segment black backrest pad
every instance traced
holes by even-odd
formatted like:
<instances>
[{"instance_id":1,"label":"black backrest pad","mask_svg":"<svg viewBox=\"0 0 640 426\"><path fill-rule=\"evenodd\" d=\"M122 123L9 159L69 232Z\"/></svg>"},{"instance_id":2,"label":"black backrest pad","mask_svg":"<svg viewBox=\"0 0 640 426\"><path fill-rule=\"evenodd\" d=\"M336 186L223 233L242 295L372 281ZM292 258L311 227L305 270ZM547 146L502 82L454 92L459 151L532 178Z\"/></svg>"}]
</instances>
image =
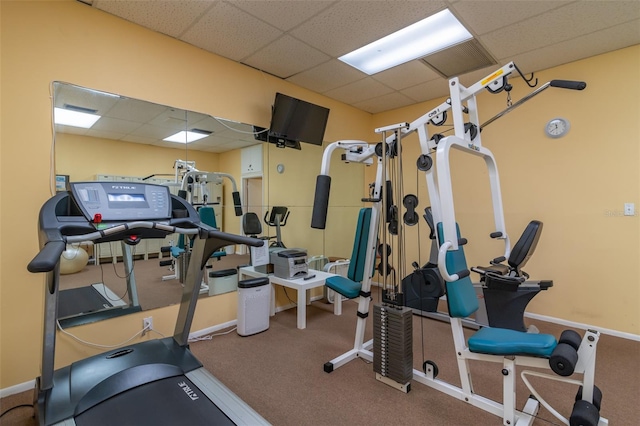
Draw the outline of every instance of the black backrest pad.
<instances>
[{"instance_id":1,"label":"black backrest pad","mask_svg":"<svg viewBox=\"0 0 640 426\"><path fill-rule=\"evenodd\" d=\"M244 235L254 235L252 236L258 235L262 233L262 228L260 220L256 213L251 212L247 212L243 217L242 223Z\"/></svg>"},{"instance_id":2,"label":"black backrest pad","mask_svg":"<svg viewBox=\"0 0 640 426\"><path fill-rule=\"evenodd\" d=\"M542 222L534 220L528 224L523 233L513 248L509 256L508 262L511 267L520 270L526 263L535 251L543 226Z\"/></svg>"}]
</instances>

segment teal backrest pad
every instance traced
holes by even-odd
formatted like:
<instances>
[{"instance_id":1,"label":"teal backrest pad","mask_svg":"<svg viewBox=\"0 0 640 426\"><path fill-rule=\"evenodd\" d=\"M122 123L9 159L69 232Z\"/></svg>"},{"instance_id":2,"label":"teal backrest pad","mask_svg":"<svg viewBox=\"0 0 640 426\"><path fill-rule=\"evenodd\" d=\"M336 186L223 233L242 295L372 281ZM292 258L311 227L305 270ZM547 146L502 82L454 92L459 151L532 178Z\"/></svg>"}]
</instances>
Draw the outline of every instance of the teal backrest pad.
<instances>
[{"instance_id":1,"label":"teal backrest pad","mask_svg":"<svg viewBox=\"0 0 640 426\"><path fill-rule=\"evenodd\" d=\"M211 207L203 207L198 208L198 213L201 221L207 225L212 227L217 228L216 224L215 213L214 209ZM184 249L185 247L185 236L181 233L178 238L178 242L177 247ZM190 246L193 247L193 242L192 240Z\"/></svg>"},{"instance_id":2,"label":"teal backrest pad","mask_svg":"<svg viewBox=\"0 0 640 426\"><path fill-rule=\"evenodd\" d=\"M358 282L362 282L364 275L364 269L366 258L370 224L372 209L370 208L362 208L359 213L354 242L353 250L351 255L347 277L353 281Z\"/></svg>"},{"instance_id":3,"label":"teal backrest pad","mask_svg":"<svg viewBox=\"0 0 640 426\"><path fill-rule=\"evenodd\" d=\"M475 312L479 306L477 296L470 277L467 276L454 282L446 282L447 300L449 312L449 316L464 318ZM453 251L449 250L446 255L446 269L449 274L453 274L463 270L468 269L463 247L459 246L458 250ZM443 242L443 230L442 223L437 223L438 240ZM458 225L456 223L457 238L460 239L460 233Z\"/></svg>"},{"instance_id":4,"label":"teal backrest pad","mask_svg":"<svg viewBox=\"0 0 640 426\"><path fill-rule=\"evenodd\" d=\"M217 228L214 209L211 207L203 207L205 206L198 208L199 217L200 215L200 220L207 225L213 227L213 228Z\"/></svg>"}]
</instances>

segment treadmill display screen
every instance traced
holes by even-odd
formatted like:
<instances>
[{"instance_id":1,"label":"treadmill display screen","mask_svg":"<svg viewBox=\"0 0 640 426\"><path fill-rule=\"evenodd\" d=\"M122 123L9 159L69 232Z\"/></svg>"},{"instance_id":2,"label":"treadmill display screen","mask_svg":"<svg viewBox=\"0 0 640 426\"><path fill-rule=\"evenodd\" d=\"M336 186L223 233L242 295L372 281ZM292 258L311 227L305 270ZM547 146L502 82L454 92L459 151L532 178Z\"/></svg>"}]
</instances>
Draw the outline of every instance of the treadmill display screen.
<instances>
[{"instance_id":1,"label":"treadmill display screen","mask_svg":"<svg viewBox=\"0 0 640 426\"><path fill-rule=\"evenodd\" d=\"M87 219L93 221L97 214L101 215L101 227L107 222L118 222L134 220L167 220L171 218L171 195L167 186L158 185L139 182L107 182L92 181L88 182L70 182L71 191L83 214Z\"/></svg>"},{"instance_id":2,"label":"treadmill display screen","mask_svg":"<svg viewBox=\"0 0 640 426\"><path fill-rule=\"evenodd\" d=\"M117 193L119 194L111 193L107 193L108 201L113 202L136 202L134 201L142 202L146 201L144 194L137 194Z\"/></svg>"}]
</instances>

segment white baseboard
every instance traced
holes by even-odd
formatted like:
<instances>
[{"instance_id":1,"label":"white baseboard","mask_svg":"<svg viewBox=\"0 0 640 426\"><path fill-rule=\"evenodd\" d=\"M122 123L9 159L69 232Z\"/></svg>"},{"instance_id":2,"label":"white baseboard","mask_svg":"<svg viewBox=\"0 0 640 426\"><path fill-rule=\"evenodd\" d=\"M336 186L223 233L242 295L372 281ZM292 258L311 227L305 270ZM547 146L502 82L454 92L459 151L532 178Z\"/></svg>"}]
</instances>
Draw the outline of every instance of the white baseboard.
<instances>
[{"instance_id":1,"label":"white baseboard","mask_svg":"<svg viewBox=\"0 0 640 426\"><path fill-rule=\"evenodd\" d=\"M530 318L584 330L589 329L593 329L598 331L603 334L635 341L640 341L640 335L603 328L590 325L561 319L553 317L525 312L524 316ZM227 328L235 326L238 320L233 320L220 324L190 333L189 339L197 339L203 336L214 333ZM35 380L31 380L26 382L5 388L0 390L0 398L2 398L18 393L30 390L35 387ZM295 304L292 303L287 305L278 307L275 312L280 312L295 307ZM316 301L324 298L323 296L315 296L310 299Z\"/></svg>"},{"instance_id":2,"label":"white baseboard","mask_svg":"<svg viewBox=\"0 0 640 426\"><path fill-rule=\"evenodd\" d=\"M585 330L589 329L598 331L603 334L635 341L640 341L640 335L595 326L562 319L549 316L525 312L524 317L530 318L566 326Z\"/></svg>"},{"instance_id":3,"label":"white baseboard","mask_svg":"<svg viewBox=\"0 0 640 426\"><path fill-rule=\"evenodd\" d=\"M5 388L0 390L0 398L2 398L15 394L35 389L35 379L26 382Z\"/></svg>"},{"instance_id":4,"label":"white baseboard","mask_svg":"<svg viewBox=\"0 0 640 426\"><path fill-rule=\"evenodd\" d=\"M237 325L237 320L233 320L227 322L210 327L193 332L189 334L189 340L197 340L203 336L218 332L218 331L232 327Z\"/></svg>"}]
</instances>

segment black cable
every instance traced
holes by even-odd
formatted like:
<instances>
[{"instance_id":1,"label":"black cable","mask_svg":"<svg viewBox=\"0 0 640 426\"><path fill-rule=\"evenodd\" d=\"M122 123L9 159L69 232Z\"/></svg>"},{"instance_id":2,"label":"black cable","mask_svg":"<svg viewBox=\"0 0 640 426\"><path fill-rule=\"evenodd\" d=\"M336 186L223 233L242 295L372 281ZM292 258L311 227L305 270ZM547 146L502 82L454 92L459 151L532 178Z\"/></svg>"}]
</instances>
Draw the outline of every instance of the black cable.
<instances>
[{"instance_id":1,"label":"black cable","mask_svg":"<svg viewBox=\"0 0 640 426\"><path fill-rule=\"evenodd\" d=\"M0 414L0 418L1 418L6 414L13 410L14 410L18 408L29 407L33 408L34 406L31 404L22 404L13 407L6 410Z\"/></svg>"},{"instance_id":2,"label":"black cable","mask_svg":"<svg viewBox=\"0 0 640 426\"><path fill-rule=\"evenodd\" d=\"M287 292L286 287L282 286L282 290L283 289L286 296L289 301L290 302L295 306L297 306L297 303L292 300L289 296ZM303 290L297 290L300 291L305 291Z\"/></svg>"},{"instance_id":3,"label":"black cable","mask_svg":"<svg viewBox=\"0 0 640 426\"><path fill-rule=\"evenodd\" d=\"M134 272L135 265L135 261L134 258L136 254L136 250L137 246L133 246L133 249L131 255L132 262L132 266L131 271L123 276L119 275L116 269L115 263L112 263L114 274L119 278L124 279L128 279ZM124 262L124 251L123 253L123 264Z\"/></svg>"},{"instance_id":4,"label":"black cable","mask_svg":"<svg viewBox=\"0 0 640 426\"><path fill-rule=\"evenodd\" d=\"M113 299L107 294L106 290L107 286L104 282L104 272L102 268L102 264L100 265L101 269L101 281L103 285L104 291L104 296L110 301L116 302L122 300L128 295L129 287L125 285L125 292L120 296L116 295L117 299ZM115 270L115 265L114 267L114 273L117 277L122 278L124 277L119 277L116 271ZM132 267L132 271L133 273L133 269Z\"/></svg>"},{"instance_id":5,"label":"black cable","mask_svg":"<svg viewBox=\"0 0 640 426\"><path fill-rule=\"evenodd\" d=\"M124 300L124 297L128 295L129 288L125 285L125 291L120 298L115 300L110 298L105 289L104 295L108 300L116 302L119 300ZM116 277L124 279L128 279L131 274L132 274L135 267L135 262L133 262L132 268L130 274L123 277L119 276L114 263L112 261L112 266ZM106 290L106 285L104 279L104 275L103 264L100 262L101 282ZM107 242L109 249L109 254L113 259L113 254L111 250L111 244ZM135 246L132 255L132 261L135 254Z\"/></svg>"},{"instance_id":6,"label":"black cable","mask_svg":"<svg viewBox=\"0 0 640 426\"><path fill-rule=\"evenodd\" d=\"M421 339L422 364L423 366L425 362L425 353L424 330L424 315L422 315L422 308L423 298L422 296L423 286L419 284L419 293L421 314L420 317ZM418 220L418 227L417 231L418 239L418 266L422 265L421 248L420 220ZM419 174L416 168L416 194L419 194ZM414 271L413 274L417 273L417 271Z\"/></svg>"},{"instance_id":7,"label":"black cable","mask_svg":"<svg viewBox=\"0 0 640 426\"><path fill-rule=\"evenodd\" d=\"M543 421L555 426L561 426L561 424L555 422L548 419L542 417L538 415L532 415L532 417Z\"/></svg>"}]
</instances>

